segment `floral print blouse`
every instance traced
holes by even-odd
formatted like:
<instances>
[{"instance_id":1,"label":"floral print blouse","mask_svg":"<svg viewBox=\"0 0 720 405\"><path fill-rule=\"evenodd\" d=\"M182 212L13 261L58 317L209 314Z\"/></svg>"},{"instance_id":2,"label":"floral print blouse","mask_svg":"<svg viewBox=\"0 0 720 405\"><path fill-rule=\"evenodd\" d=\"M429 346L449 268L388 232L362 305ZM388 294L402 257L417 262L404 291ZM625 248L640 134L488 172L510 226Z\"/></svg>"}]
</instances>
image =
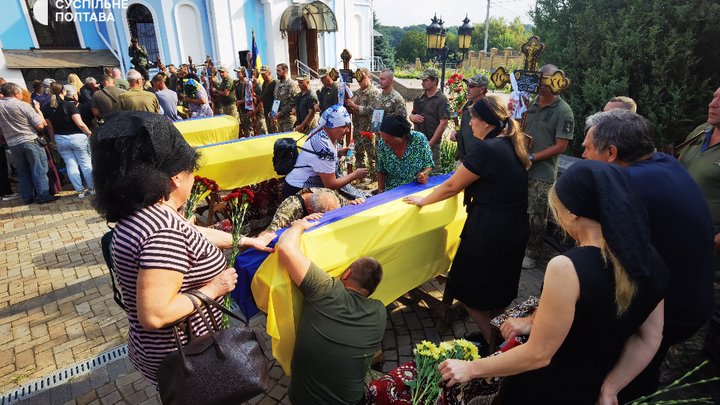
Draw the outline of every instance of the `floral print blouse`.
<instances>
[{"instance_id":1,"label":"floral print blouse","mask_svg":"<svg viewBox=\"0 0 720 405\"><path fill-rule=\"evenodd\" d=\"M417 131L410 131L410 140L404 153L402 158L398 158L391 148L380 139L378 145L377 172L385 175L385 191L415 180L419 172L434 165L431 148L425 135Z\"/></svg>"}]
</instances>

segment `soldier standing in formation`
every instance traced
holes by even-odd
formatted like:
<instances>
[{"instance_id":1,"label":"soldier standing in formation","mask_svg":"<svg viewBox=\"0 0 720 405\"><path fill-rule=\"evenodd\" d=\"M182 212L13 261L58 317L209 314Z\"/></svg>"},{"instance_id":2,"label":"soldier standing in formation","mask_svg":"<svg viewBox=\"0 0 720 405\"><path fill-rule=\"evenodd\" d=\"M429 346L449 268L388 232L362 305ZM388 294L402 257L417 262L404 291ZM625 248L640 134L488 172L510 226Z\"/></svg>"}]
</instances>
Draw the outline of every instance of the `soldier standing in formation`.
<instances>
[{"instance_id":1,"label":"soldier standing in formation","mask_svg":"<svg viewBox=\"0 0 720 405\"><path fill-rule=\"evenodd\" d=\"M277 65L276 71L278 79L274 92L274 101L279 101L279 107L276 114L272 116L272 105L270 108L270 116L275 122L278 128L279 132L289 132L293 130L293 125L295 121L291 114L291 112L295 104L295 98L300 91L296 82L288 77L288 64L282 63Z\"/></svg>"},{"instance_id":2,"label":"soldier standing in formation","mask_svg":"<svg viewBox=\"0 0 720 405\"><path fill-rule=\"evenodd\" d=\"M394 88L394 75L393 71L389 69L386 69L379 74L379 82L381 93L379 96L379 107L377 108L384 110L384 116L395 115L407 117L407 110L405 100Z\"/></svg>"},{"instance_id":3,"label":"soldier standing in formation","mask_svg":"<svg viewBox=\"0 0 720 405\"><path fill-rule=\"evenodd\" d=\"M252 85L252 81L246 78L246 71L244 67L241 67L234 70L237 72L238 80L235 89L235 93L237 100L237 104L240 115L241 137L247 137L256 135L255 126L256 117L254 119L255 111L246 109L246 89L248 84ZM261 90L259 85L256 85L253 90L259 93ZM255 108L256 104L255 101L253 107Z\"/></svg>"},{"instance_id":4,"label":"soldier standing in formation","mask_svg":"<svg viewBox=\"0 0 720 405\"><path fill-rule=\"evenodd\" d=\"M264 110L266 113L271 111L274 98L274 92L277 82L272 76L271 72L268 66L262 66L260 70L263 79L262 88L262 99ZM267 126L267 131L272 134L279 132L276 124L273 119L266 120L263 114L263 122L266 122Z\"/></svg>"},{"instance_id":5,"label":"soldier standing in formation","mask_svg":"<svg viewBox=\"0 0 720 405\"><path fill-rule=\"evenodd\" d=\"M345 105L352 111L353 135L353 139L355 143L355 150L356 160L359 167L365 167L365 159L367 156L367 167L370 180L376 180L376 162L377 158L376 141L373 134L370 139L360 134L363 132L369 133L373 111L379 108L379 103L380 91L372 85L369 69L363 68L356 73L356 78L360 87L354 94L351 100L346 100Z\"/></svg>"},{"instance_id":6,"label":"soldier standing in formation","mask_svg":"<svg viewBox=\"0 0 720 405\"><path fill-rule=\"evenodd\" d=\"M262 87L259 81L260 73L257 69L253 69L252 74L253 94L254 110L251 115L254 117L255 129L255 135L267 134L268 132L265 116L265 104L262 95Z\"/></svg>"},{"instance_id":7,"label":"soldier standing in formation","mask_svg":"<svg viewBox=\"0 0 720 405\"><path fill-rule=\"evenodd\" d=\"M323 87L317 91L317 98L319 102L320 114L321 114L328 108L338 103L338 86L333 76L331 68L321 68L318 72Z\"/></svg>"},{"instance_id":8,"label":"soldier standing in formation","mask_svg":"<svg viewBox=\"0 0 720 405\"><path fill-rule=\"evenodd\" d=\"M224 114L232 116L237 119L239 118L238 111L236 104L237 99L233 91L235 85L234 81L226 67L220 66L218 69L219 75L221 79L219 82L213 82L216 86L217 104L217 112L220 114Z\"/></svg>"},{"instance_id":9,"label":"soldier standing in formation","mask_svg":"<svg viewBox=\"0 0 720 405\"><path fill-rule=\"evenodd\" d=\"M317 97L310 89L310 77L306 75L296 77L300 91L296 98L295 106L293 109L293 113L296 117L296 121L294 125L294 131L307 134L318 124L315 118L318 101Z\"/></svg>"}]
</instances>

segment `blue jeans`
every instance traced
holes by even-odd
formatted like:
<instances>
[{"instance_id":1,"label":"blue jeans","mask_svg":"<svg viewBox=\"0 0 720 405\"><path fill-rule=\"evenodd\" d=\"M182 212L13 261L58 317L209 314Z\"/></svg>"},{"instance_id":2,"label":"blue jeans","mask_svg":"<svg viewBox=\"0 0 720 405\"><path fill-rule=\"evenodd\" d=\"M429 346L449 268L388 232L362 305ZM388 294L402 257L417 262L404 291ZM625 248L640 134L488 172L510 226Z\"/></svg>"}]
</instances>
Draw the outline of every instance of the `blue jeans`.
<instances>
[{"instance_id":1,"label":"blue jeans","mask_svg":"<svg viewBox=\"0 0 720 405\"><path fill-rule=\"evenodd\" d=\"M77 134L65 135L55 135L55 140L56 148L65 163L69 179L72 184L74 189L79 193L83 191L82 180L80 174L81 170L88 190L94 190L94 186L92 176L92 167L90 154L88 152L88 137L82 133Z\"/></svg>"},{"instance_id":2,"label":"blue jeans","mask_svg":"<svg viewBox=\"0 0 720 405\"><path fill-rule=\"evenodd\" d=\"M51 200L49 192L49 183L47 175L48 171L48 165L47 158L44 147L40 145L36 138L36 140L11 147L10 149L17 172L19 183L19 188L22 199L27 202L33 200L39 202Z\"/></svg>"}]
</instances>

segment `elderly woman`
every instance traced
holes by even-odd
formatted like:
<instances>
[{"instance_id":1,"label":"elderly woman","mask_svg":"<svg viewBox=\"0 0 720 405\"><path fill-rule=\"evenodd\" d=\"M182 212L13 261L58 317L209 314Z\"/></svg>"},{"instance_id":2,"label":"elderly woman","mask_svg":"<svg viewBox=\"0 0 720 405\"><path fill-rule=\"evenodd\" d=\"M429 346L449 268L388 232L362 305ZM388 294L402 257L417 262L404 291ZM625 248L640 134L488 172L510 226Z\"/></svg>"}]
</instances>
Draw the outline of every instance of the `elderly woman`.
<instances>
[{"instance_id":1,"label":"elderly woman","mask_svg":"<svg viewBox=\"0 0 720 405\"><path fill-rule=\"evenodd\" d=\"M578 246L552 259L547 266L542 293L528 342L498 356L480 359L473 362L445 361L439 367L443 378L451 385L471 379L493 376L511 376L502 381L503 404L549 403L556 404L596 404L604 378L618 378L612 368L642 370L652 357L662 339L663 311L662 295L668 278L667 268L651 247L645 206L634 193L626 175L620 167L593 161L583 161L573 165L558 180L549 193L549 205L562 228L577 241ZM626 383L632 376L620 376Z\"/></svg>"},{"instance_id":2,"label":"elderly woman","mask_svg":"<svg viewBox=\"0 0 720 405\"><path fill-rule=\"evenodd\" d=\"M384 116L380 129L381 139L378 143L377 173L378 179L378 192L382 192L410 182L416 180L423 185L427 183L428 175L433 166L432 152L426 137L418 131L411 131L411 126L404 117L394 115Z\"/></svg>"},{"instance_id":3,"label":"elderly woman","mask_svg":"<svg viewBox=\"0 0 720 405\"><path fill-rule=\"evenodd\" d=\"M298 157L294 169L286 176L283 187L283 198L287 198L304 188L313 187L323 187L336 190L358 179L364 178L367 174L367 168L359 168L343 177L337 177L336 172L338 161L338 156L344 156L347 152L347 148L338 149L338 144L350 131L351 118L344 106L334 105L323 112L318 125L309 135Z\"/></svg>"},{"instance_id":4,"label":"elderly woman","mask_svg":"<svg viewBox=\"0 0 720 405\"><path fill-rule=\"evenodd\" d=\"M84 190L82 181L84 178L88 194L95 195L91 158L89 152L89 137L93 134L83 121L75 101L69 98L66 102L67 90L61 83L56 82L51 84L51 101L42 112L46 119L50 142L55 147L65 163L68 177L74 189L78 194L78 198L85 198L86 194ZM73 86L67 86L70 90L74 91Z\"/></svg>"},{"instance_id":5,"label":"elderly woman","mask_svg":"<svg viewBox=\"0 0 720 405\"><path fill-rule=\"evenodd\" d=\"M185 95L184 99L188 104L190 118L212 117L214 115L212 109L209 104L209 98L205 89L200 79L193 73L189 73L184 83L184 89ZM190 92L190 88L195 89Z\"/></svg>"},{"instance_id":6,"label":"elderly woman","mask_svg":"<svg viewBox=\"0 0 720 405\"><path fill-rule=\"evenodd\" d=\"M234 289L237 279L235 270L228 267L221 249L232 247L232 236L226 232L192 226L178 211L189 197L194 181L193 170L197 168L199 154L188 145L174 125L163 116L147 112L119 113L107 121L92 139L96 191L95 208L108 222L116 222L112 240L112 255L118 281L129 320L129 353L132 363L151 383L156 384L156 372L164 357L176 349L173 331L168 327L192 313L194 308L190 300L183 292L196 289L214 299L219 299ZM265 250L274 233L261 238L242 238L239 244ZM197 334L208 333L195 313L188 318ZM221 319L220 311L212 311L217 320Z\"/></svg>"},{"instance_id":7,"label":"elderly woman","mask_svg":"<svg viewBox=\"0 0 720 405\"><path fill-rule=\"evenodd\" d=\"M524 249L529 233L529 224L527 214L527 169L530 165L524 138L516 121L511 118L505 105L496 97L486 97L475 103L472 110L471 126L475 137L482 140L453 175L425 198L414 196L406 197L404 201L421 207L452 197L464 190L468 215L460 237L461 241L450 271L446 292L462 302L478 327L480 332L466 335L466 339L478 343L484 353L495 347L495 334L489 320L500 313L516 298Z\"/></svg>"}]
</instances>

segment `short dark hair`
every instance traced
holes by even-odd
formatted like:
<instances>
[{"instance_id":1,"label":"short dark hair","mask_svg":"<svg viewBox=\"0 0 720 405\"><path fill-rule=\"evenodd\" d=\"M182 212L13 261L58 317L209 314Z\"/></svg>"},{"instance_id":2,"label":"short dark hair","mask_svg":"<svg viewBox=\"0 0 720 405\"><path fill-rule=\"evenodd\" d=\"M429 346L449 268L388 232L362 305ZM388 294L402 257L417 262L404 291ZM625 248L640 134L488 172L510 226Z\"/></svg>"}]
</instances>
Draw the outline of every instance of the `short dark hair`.
<instances>
[{"instance_id":1,"label":"short dark hair","mask_svg":"<svg viewBox=\"0 0 720 405\"><path fill-rule=\"evenodd\" d=\"M114 83L114 79L111 75L105 74L101 76L100 83L110 83L110 82Z\"/></svg>"},{"instance_id":2,"label":"short dark hair","mask_svg":"<svg viewBox=\"0 0 720 405\"><path fill-rule=\"evenodd\" d=\"M38 80L34 80L32 83L32 87L34 91L42 90L42 81Z\"/></svg>"},{"instance_id":3,"label":"short dark hair","mask_svg":"<svg viewBox=\"0 0 720 405\"><path fill-rule=\"evenodd\" d=\"M620 109L616 109L605 112L600 112L589 116L586 120L586 128L594 127L593 146L599 151L604 151L611 145L616 146L618 160L625 163L632 163L637 161L655 150L652 131L646 119L639 115L628 110Z\"/></svg>"},{"instance_id":4,"label":"short dark hair","mask_svg":"<svg viewBox=\"0 0 720 405\"><path fill-rule=\"evenodd\" d=\"M383 276L383 270L381 264L373 258L369 257L363 257L354 261L349 267L352 271L350 278L357 286L367 290L370 293L367 295L373 295Z\"/></svg>"},{"instance_id":5,"label":"short dark hair","mask_svg":"<svg viewBox=\"0 0 720 405\"><path fill-rule=\"evenodd\" d=\"M285 63L281 63L276 66L279 67L284 70L288 70L289 68L289 66Z\"/></svg>"},{"instance_id":6,"label":"short dark hair","mask_svg":"<svg viewBox=\"0 0 720 405\"><path fill-rule=\"evenodd\" d=\"M165 81L165 75L160 73L156 74L155 74L152 79L152 83L160 82L164 83Z\"/></svg>"}]
</instances>

